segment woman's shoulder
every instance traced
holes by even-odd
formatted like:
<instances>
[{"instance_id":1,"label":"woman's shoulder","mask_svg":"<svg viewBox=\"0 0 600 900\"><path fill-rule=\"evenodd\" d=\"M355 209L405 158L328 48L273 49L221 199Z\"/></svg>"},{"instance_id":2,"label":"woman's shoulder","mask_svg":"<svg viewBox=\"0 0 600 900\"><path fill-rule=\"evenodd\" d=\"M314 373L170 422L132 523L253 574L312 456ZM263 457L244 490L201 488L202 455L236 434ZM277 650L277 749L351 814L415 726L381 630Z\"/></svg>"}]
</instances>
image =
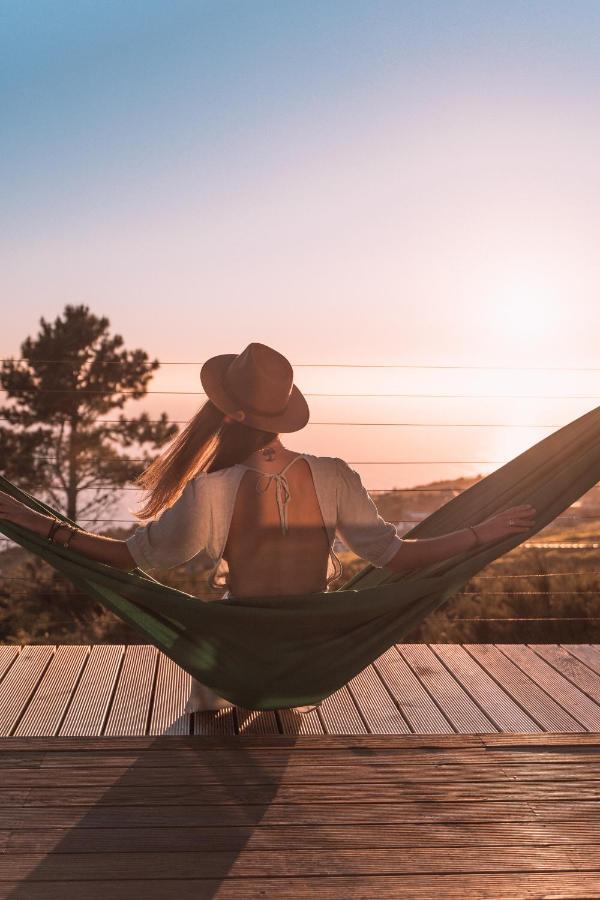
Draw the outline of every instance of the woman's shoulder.
<instances>
[{"instance_id":1,"label":"woman's shoulder","mask_svg":"<svg viewBox=\"0 0 600 900\"><path fill-rule=\"evenodd\" d=\"M312 467L325 473L334 475L341 478L355 472L346 461L340 457L320 455L308 454L305 453L301 456L307 458Z\"/></svg>"}]
</instances>

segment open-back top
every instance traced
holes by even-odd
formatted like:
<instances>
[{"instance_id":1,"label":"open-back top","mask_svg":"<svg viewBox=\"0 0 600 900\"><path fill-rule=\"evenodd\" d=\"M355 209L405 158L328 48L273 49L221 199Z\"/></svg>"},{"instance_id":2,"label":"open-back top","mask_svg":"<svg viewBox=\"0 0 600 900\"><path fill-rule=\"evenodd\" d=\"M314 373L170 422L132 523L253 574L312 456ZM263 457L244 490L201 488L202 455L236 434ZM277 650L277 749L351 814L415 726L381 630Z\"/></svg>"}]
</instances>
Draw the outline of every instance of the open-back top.
<instances>
[{"instance_id":1,"label":"open-back top","mask_svg":"<svg viewBox=\"0 0 600 900\"><path fill-rule=\"evenodd\" d=\"M226 587L226 579L218 580L223 568L223 554L227 541L238 489L244 473L253 468L240 463L211 473L200 473L189 481L176 501L155 520L137 528L126 542L132 556L139 568L172 568L202 553L211 569L211 584ZM266 490L273 479L276 484L276 495L282 532L288 533L287 507L291 497L286 472L297 459L305 459L310 468L318 502L329 541L330 562L327 583L340 576L343 568L333 548L336 533L356 555L379 567L386 566L402 544L394 524L384 520L363 485L359 474L340 458L298 453L280 473L268 473L254 468L261 476L257 481L257 491Z\"/></svg>"}]
</instances>

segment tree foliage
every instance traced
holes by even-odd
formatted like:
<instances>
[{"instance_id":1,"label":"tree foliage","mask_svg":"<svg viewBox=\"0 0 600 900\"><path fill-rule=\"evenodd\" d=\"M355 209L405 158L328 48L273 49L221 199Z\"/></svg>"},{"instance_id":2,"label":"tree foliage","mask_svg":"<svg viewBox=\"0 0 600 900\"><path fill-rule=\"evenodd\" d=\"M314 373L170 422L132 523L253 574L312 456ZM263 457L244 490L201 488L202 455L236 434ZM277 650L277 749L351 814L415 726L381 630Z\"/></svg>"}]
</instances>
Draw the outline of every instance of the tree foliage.
<instances>
[{"instance_id":1,"label":"tree foliage","mask_svg":"<svg viewBox=\"0 0 600 900\"><path fill-rule=\"evenodd\" d=\"M1 408L0 445L0 472L23 488L61 509L72 519L91 514L97 516L115 506L118 501L118 492L114 490L136 477L153 459L156 451L175 435L178 429L163 412L157 422L150 421L147 412L135 417L121 415L108 420L98 418L146 395L148 384L160 364L141 349L126 350L121 335L111 334L109 318L96 316L84 305L67 305L62 315L50 323L41 317L38 336L26 338L21 345L21 358L5 360L0 371L0 383L9 402ZM136 451L134 460L124 452L133 447Z\"/></svg>"}]
</instances>

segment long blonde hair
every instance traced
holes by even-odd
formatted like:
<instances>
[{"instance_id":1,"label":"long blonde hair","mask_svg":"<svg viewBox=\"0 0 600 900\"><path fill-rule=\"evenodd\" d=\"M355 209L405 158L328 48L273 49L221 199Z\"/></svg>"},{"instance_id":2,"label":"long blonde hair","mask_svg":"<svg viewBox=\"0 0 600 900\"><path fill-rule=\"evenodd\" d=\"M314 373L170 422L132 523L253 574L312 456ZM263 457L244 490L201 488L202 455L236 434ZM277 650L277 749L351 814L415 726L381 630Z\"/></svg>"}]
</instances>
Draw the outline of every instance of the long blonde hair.
<instances>
[{"instance_id":1,"label":"long blonde hair","mask_svg":"<svg viewBox=\"0 0 600 900\"><path fill-rule=\"evenodd\" d=\"M208 399L167 449L148 466L133 482L151 493L140 510L133 515L142 520L152 518L174 503L190 479L201 472L212 472L240 463L254 452L265 446L276 437L277 433L257 429L229 419Z\"/></svg>"}]
</instances>

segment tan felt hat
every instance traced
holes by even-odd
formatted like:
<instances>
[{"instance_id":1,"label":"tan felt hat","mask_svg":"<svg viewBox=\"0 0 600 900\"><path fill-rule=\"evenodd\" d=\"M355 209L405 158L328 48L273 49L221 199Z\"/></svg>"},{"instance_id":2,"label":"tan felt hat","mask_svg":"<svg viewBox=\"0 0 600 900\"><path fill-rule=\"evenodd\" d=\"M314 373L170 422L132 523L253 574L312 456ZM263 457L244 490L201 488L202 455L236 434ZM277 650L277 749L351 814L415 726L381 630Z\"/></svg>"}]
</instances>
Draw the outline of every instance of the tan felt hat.
<instances>
[{"instance_id":1,"label":"tan felt hat","mask_svg":"<svg viewBox=\"0 0 600 900\"><path fill-rule=\"evenodd\" d=\"M252 342L239 354L223 354L210 358L201 368L200 377L203 387L208 397L218 409L245 425L272 432L292 432L300 430L307 424L310 414L308 404L300 391L293 383L293 369L286 357L263 343Z\"/></svg>"}]
</instances>

